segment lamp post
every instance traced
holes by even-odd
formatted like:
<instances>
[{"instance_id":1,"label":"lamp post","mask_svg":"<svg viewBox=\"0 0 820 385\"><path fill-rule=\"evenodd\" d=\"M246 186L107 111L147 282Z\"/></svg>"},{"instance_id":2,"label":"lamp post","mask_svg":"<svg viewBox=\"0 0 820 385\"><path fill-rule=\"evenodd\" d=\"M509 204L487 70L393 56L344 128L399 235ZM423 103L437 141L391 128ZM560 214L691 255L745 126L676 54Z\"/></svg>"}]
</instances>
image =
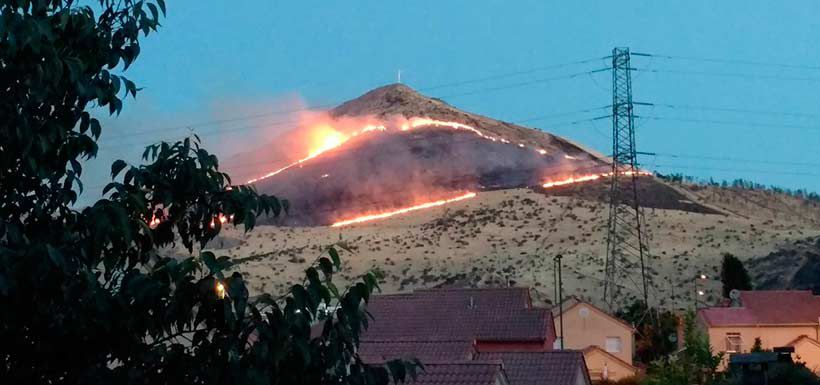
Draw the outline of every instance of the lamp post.
<instances>
[{"instance_id":1,"label":"lamp post","mask_svg":"<svg viewBox=\"0 0 820 385\"><path fill-rule=\"evenodd\" d=\"M708 276L704 274L699 274L695 276L694 283L694 304L695 310L697 310L700 297L705 296L705 282L708 278ZM703 285L699 286L702 281Z\"/></svg>"},{"instance_id":2,"label":"lamp post","mask_svg":"<svg viewBox=\"0 0 820 385\"><path fill-rule=\"evenodd\" d=\"M560 349L564 351L564 346L563 309L563 301L562 278L562 274L561 270L562 266L561 261L563 255L559 254L554 257L555 269L557 272L557 285L556 290L558 295L557 300L558 301L560 318L559 320L560 328Z\"/></svg>"}]
</instances>

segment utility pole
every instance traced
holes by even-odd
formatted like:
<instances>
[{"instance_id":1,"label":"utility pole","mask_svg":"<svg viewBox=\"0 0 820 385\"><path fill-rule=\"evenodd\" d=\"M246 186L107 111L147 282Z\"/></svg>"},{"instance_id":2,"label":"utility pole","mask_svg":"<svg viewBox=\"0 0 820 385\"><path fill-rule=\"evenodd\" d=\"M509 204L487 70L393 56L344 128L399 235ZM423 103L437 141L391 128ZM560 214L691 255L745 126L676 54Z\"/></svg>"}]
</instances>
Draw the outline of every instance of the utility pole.
<instances>
[{"instance_id":1,"label":"utility pole","mask_svg":"<svg viewBox=\"0 0 820 385\"><path fill-rule=\"evenodd\" d=\"M639 175L635 142L634 117L632 94L630 55L629 48L614 48L612 54L612 162L610 186L610 201L605 268L604 300L612 311L619 294L621 277L629 277L631 264L629 256L638 258L640 266L643 300L649 309L647 279L645 265L645 254L648 254L645 236L644 216L638 198L637 179Z\"/></svg>"},{"instance_id":2,"label":"utility pole","mask_svg":"<svg viewBox=\"0 0 820 385\"><path fill-rule=\"evenodd\" d=\"M557 282L556 291L558 294L557 301L558 301L560 320L559 318L560 328L560 349L564 351L564 342L563 301L562 274L562 265L561 261L563 255L559 254L554 257L554 265L557 272Z\"/></svg>"}]
</instances>

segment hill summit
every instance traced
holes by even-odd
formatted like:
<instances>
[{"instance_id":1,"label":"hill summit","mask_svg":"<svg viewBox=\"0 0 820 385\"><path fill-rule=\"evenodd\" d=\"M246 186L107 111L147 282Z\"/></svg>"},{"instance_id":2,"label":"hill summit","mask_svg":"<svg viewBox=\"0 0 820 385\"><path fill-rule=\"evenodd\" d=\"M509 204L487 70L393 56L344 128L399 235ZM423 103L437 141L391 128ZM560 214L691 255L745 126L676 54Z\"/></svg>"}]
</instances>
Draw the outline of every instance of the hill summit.
<instances>
[{"instance_id":1,"label":"hill summit","mask_svg":"<svg viewBox=\"0 0 820 385\"><path fill-rule=\"evenodd\" d=\"M292 201L292 213L285 221L289 224L312 225L334 224L352 217L378 215L393 210L469 196L479 191L537 186L547 181L580 175L606 172L610 167L604 157L556 135L462 111L438 99L427 97L404 85L392 84L372 90L329 111L311 113L289 133L241 157L271 159L268 170L250 181L261 191L284 197ZM306 144L302 150L296 145L278 149L274 143L296 143L300 140ZM282 151L290 154L272 156Z\"/></svg>"}]
</instances>

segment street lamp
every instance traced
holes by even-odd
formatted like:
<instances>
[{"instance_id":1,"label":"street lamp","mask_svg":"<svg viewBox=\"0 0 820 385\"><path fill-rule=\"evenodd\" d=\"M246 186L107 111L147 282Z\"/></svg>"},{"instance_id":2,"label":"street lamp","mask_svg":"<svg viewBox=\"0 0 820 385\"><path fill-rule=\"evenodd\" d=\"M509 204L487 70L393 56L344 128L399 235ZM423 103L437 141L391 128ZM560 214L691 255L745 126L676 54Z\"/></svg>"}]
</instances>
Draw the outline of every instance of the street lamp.
<instances>
[{"instance_id":1,"label":"street lamp","mask_svg":"<svg viewBox=\"0 0 820 385\"><path fill-rule=\"evenodd\" d=\"M699 284L702 280L705 286L705 282L708 278L708 276L704 274L697 274L694 280L694 289L695 295L694 300L695 310L698 306L699 298L705 295L705 287L699 288Z\"/></svg>"}]
</instances>

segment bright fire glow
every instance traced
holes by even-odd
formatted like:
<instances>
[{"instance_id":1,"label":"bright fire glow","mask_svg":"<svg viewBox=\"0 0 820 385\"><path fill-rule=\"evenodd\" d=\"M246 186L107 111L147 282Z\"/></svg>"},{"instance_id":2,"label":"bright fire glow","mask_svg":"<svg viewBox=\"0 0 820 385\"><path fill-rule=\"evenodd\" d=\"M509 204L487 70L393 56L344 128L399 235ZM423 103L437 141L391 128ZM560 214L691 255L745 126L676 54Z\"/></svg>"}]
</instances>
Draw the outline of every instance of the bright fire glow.
<instances>
[{"instance_id":1,"label":"bright fire glow","mask_svg":"<svg viewBox=\"0 0 820 385\"><path fill-rule=\"evenodd\" d=\"M333 227L337 227L374 220L381 219L418 210L430 208L439 206L454 202L463 200L475 197L477 193L471 192L453 198L434 201L416 205L413 206L386 212L361 216L350 219L337 222L331 225Z\"/></svg>"},{"instance_id":2,"label":"bright fire glow","mask_svg":"<svg viewBox=\"0 0 820 385\"><path fill-rule=\"evenodd\" d=\"M217 218L211 220L210 225L211 229L216 227L216 220L218 220L220 224L224 224L230 220L232 221L234 217L234 215L226 216L222 214L218 214Z\"/></svg>"},{"instance_id":3,"label":"bright fire glow","mask_svg":"<svg viewBox=\"0 0 820 385\"><path fill-rule=\"evenodd\" d=\"M224 299L226 295L225 287L222 283L217 281L215 289L216 293L218 299Z\"/></svg>"},{"instance_id":4,"label":"bright fire glow","mask_svg":"<svg viewBox=\"0 0 820 385\"><path fill-rule=\"evenodd\" d=\"M360 129L345 133L334 128L335 121L323 121L317 124L309 125L310 132L307 156L292 163L258 177L248 180L246 184L251 184L278 174L297 166L326 152L340 146L352 138L373 131L387 131L387 126L380 124L365 124ZM468 131L482 138L496 142L510 144L509 140L499 137L488 135L472 126L458 122L438 120L424 117L413 117L403 120L397 127L402 131L407 131L421 127L444 127L459 130ZM547 150L533 147L532 149L542 155L547 155ZM516 145L521 148L528 148L523 142ZM577 159L577 158L565 155L567 159Z\"/></svg>"},{"instance_id":5,"label":"bright fire glow","mask_svg":"<svg viewBox=\"0 0 820 385\"><path fill-rule=\"evenodd\" d=\"M311 128L310 141L308 148L308 155L305 157L283 167L256 178L248 180L245 184L251 184L264 179L271 177L289 169L299 165L324 153L340 146L346 142L351 138L367 132L376 131L383 131L387 128L382 125L374 125L370 124L366 125L359 130L355 131L348 135L338 131L328 124L321 124Z\"/></svg>"},{"instance_id":6,"label":"bright fire glow","mask_svg":"<svg viewBox=\"0 0 820 385\"><path fill-rule=\"evenodd\" d=\"M612 176L613 172L605 172L607 173L592 174L569 177L561 180L547 181L541 187L548 188L591 181ZM625 176L631 176L634 174L640 176L647 176L652 175L651 172L643 171L623 171L621 174Z\"/></svg>"}]
</instances>

